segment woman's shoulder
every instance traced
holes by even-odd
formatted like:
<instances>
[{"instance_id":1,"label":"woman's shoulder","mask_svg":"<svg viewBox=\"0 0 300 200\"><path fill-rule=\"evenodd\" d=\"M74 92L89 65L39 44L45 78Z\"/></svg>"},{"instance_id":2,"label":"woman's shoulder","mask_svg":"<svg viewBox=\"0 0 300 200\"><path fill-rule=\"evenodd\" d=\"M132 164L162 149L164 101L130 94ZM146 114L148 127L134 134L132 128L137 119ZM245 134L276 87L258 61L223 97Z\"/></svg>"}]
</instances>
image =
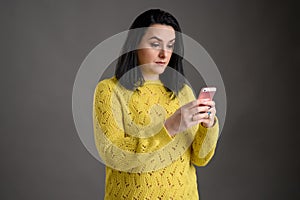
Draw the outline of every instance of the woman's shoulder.
<instances>
[{"instance_id":1,"label":"woman's shoulder","mask_svg":"<svg viewBox=\"0 0 300 200\"><path fill-rule=\"evenodd\" d=\"M191 95L194 95L195 97L195 93L191 85L190 85L186 83L184 83L182 89L179 91L183 94L186 94L187 93Z\"/></svg>"},{"instance_id":2,"label":"woman's shoulder","mask_svg":"<svg viewBox=\"0 0 300 200\"><path fill-rule=\"evenodd\" d=\"M114 91L115 87L117 84L117 80L115 76L112 76L114 77L104 79L98 82L98 83L95 88L94 93L94 95L98 96L99 95L104 96L102 95L106 96L109 95Z\"/></svg>"},{"instance_id":3,"label":"woman's shoulder","mask_svg":"<svg viewBox=\"0 0 300 200\"><path fill-rule=\"evenodd\" d=\"M114 87L117 83L118 81L116 77L114 75L113 77L104 79L98 82L97 87L96 85L96 89L105 88L110 87L108 88Z\"/></svg>"},{"instance_id":4,"label":"woman's shoulder","mask_svg":"<svg viewBox=\"0 0 300 200\"><path fill-rule=\"evenodd\" d=\"M181 90L180 91L179 90L178 97L182 104L183 105L193 100L195 100L195 95L194 91L190 85L188 84L184 84Z\"/></svg>"}]
</instances>

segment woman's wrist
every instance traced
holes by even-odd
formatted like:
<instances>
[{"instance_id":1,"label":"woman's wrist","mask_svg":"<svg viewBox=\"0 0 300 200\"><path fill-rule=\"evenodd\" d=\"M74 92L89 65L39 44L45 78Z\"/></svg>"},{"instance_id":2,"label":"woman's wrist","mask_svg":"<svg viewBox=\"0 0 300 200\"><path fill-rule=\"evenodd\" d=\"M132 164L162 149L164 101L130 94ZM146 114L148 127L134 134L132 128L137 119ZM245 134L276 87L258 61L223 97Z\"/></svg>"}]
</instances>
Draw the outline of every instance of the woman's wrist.
<instances>
[{"instance_id":1,"label":"woman's wrist","mask_svg":"<svg viewBox=\"0 0 300 200\"><path fill-rule=\"evenodd\" d=\"M165 120L165 121L164 125L166 129L171 136L173 136L177 133L174 131L175 130L171 128L170 121L169 120Z\"/></svg>"},{"instance_id":2,"label":"woman's wrist","mask_svg":"<svg viewBox=\"0 0 300 200\"><path fill-rule=\"evenodd\" d=\"M216 123L216 119L215 117L213 123L207 126L206 127L205 123L202 122L201 125L202 126L206 128L210 128L214 126Z\"/></svg>"}]
</instances>

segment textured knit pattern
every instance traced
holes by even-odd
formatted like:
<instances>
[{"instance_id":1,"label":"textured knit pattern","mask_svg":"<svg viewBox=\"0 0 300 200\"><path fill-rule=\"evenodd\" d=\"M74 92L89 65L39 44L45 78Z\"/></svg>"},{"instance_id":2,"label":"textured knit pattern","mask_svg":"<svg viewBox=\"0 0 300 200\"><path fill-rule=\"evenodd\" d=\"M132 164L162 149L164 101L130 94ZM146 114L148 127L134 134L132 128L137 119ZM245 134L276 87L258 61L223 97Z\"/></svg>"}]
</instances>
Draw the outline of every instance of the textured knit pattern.
<instances>
[{"instance_id":1,"label":"textured knit pattern","mask_svg":"<svg viewBox=\"0 0 300 200\"><path fill-rule=\"evenodd\" d=\"M190 87L185 85L176 98L171 98L172 94L168 92L160 81L146 81L143 86L137 88L134 92L127 90L118 84L118 80L114 77L99 82L95 90L94 97L93 113L95 140L98 151L101 158L106 164L106 178L105 199L109 200L136 199L140 200L147 199L185 199L194 200L198 199L198 195L196 173L194 165L201 166L205 166L213 156L218 137L219 127L217 118L214 126L210 128L206 128L201 125L197 125L186 130L173 137L170 136L164 125L164 121L183 105L195 99L195 97Z\"/></svg>"}]
</instances>

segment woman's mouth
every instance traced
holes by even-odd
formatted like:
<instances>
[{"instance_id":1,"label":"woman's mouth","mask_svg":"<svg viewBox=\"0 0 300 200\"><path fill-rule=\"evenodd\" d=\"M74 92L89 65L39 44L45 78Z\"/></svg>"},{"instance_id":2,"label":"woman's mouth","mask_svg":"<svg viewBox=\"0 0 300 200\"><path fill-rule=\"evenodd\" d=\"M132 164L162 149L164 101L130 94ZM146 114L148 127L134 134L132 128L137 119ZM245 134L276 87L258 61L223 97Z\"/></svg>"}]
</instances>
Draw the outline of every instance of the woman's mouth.
<instances>
[{"instance_id":1,"label":"woman's mouth","mask_svg":"<svg viewBox=\"0 0 300 200\"><path fill-rule=\"evenodd\" d=\"M165 65L167 63L165 62L155 62L156 64L161 65Z\"/></svg>"}]
</instances>

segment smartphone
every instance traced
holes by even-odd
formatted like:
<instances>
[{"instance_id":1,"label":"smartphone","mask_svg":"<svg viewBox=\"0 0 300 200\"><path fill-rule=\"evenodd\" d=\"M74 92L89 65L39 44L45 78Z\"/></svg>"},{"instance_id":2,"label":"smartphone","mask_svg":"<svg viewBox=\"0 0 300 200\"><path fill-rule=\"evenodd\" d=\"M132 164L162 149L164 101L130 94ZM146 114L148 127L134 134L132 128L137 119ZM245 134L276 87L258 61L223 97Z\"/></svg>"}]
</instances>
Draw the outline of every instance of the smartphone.
<instances>
[{"instance_id":1,"label":"smartphone","mask_svg":"<svg viewBox=\"0 0 300 200\"><path fill-rule=\"evenodd\" d=\"M199 94L198 99L208 99L212 100L216 91L216 87L205 87L201 89Z\"/></svg>"}]
</instances>

